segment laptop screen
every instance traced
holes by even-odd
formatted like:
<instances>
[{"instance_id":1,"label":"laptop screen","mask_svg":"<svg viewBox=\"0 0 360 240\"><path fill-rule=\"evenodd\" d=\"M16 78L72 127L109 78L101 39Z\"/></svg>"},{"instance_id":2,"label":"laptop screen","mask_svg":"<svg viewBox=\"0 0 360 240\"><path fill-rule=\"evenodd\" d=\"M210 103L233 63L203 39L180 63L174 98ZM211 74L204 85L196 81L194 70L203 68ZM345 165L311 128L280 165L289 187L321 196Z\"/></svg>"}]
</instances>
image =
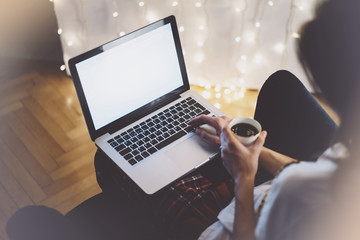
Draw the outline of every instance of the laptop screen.
<instances>
[{"instance_id":1,"label":"laptop screen","mask_svg":"<svg viewBox=\"0 0 360 240\"><path fill-rule=\"evenodd\" d=\"M103 46L104 51L90 58L75 64L77 71L94 125L95 131L162 96L184 85L172 31L170 22L158 28L125 42L118 44L115 42Z\"/></svg>"}]
</instances>

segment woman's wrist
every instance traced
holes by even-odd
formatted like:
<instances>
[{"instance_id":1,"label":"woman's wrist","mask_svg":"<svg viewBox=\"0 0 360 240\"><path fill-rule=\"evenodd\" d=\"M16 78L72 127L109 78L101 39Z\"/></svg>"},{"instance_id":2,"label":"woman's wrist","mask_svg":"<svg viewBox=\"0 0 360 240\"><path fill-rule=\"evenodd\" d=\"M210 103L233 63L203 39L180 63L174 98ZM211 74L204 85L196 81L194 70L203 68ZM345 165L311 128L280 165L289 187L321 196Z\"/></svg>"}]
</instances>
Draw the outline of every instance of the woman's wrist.
<instances>
[{"instance_id":1,"label":"woman's wrist","mask_svg":"<svg viewBox=\"0 0 360 240\"><path fill-rule=\"evenodd\" d=\"M234 181L235 185L240 185L238 186L247 185L253 185L254 183L256 173L250 173L252 174L248 173L250 174L242 174L235 178L234 177Z\"/></svg>"},{"instance_id":2,"label":"woman's wrist","mask_svg":"<svg viewBox=\"0 0 360 240\"><path fill-rule=\"evenodd\" d=\"M241 196L242 195L247 193L248 192L253 192L255 176L251 175L247 176L241 176L234 180L234 191L236 199L236 200L240 200Z\"/></svg>"}]
</instances>

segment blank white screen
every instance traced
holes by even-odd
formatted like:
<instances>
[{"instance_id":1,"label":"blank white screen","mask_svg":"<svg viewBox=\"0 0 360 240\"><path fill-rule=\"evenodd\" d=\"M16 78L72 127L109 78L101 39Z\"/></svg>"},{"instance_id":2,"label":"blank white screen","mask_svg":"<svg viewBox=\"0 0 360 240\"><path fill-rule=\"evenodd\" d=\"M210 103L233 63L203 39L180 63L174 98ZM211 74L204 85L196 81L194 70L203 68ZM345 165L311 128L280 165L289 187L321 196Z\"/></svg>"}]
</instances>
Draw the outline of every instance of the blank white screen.
<instances>
[{"instance_id":1,"label":"blank white screen","mask_svg":"<svg viewBox=\"0 0 360 240\"><path fill-rule=\"evenodd\" d=\"M167 24L150 32L108 50L84 61L76 64L77 71L80 79L93 121L96 130L108 124L150 102L183 85L182 77L172 34L171 25Z\"/></svg>"}]
</instances>

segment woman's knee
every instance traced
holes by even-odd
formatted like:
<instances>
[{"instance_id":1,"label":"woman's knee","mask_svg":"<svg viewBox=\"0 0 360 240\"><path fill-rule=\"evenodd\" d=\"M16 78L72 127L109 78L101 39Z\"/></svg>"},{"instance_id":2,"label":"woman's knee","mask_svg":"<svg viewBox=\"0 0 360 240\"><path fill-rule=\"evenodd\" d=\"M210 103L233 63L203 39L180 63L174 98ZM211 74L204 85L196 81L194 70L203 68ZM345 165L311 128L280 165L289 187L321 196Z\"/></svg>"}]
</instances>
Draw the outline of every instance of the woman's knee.
<instances>
[{"instance_id":1,"label":"woman's knee","mask_svg":"<svg viewBox=\"0 0 360 240\"><path fill-rule=\"evenodd\" d=\"M261 88L259 93L258 100L262 100L267 101L270 96L272 99L276 96L283 96L284 94L292 96L296 96L304 94L304 92L308 92L305 87L302 83L295 75L290 72L286 70L279 70L272 74L265 82Z\"/></svg>"},{"instance_id":2,"label":"woman's knee","mask_svg":"<svg viewBox=\"0 0 360 240\"><path fill-rule=\"evenodd\" d=\"M290 72L286 70L279 70L272 74L265 82L262 87L260 91L260 93L264 91L269 91L273 92L286 90L287 91L291 91L291 89L301 89L305 88L301 81L293 74Z\"/></svg>"}]
</instances>

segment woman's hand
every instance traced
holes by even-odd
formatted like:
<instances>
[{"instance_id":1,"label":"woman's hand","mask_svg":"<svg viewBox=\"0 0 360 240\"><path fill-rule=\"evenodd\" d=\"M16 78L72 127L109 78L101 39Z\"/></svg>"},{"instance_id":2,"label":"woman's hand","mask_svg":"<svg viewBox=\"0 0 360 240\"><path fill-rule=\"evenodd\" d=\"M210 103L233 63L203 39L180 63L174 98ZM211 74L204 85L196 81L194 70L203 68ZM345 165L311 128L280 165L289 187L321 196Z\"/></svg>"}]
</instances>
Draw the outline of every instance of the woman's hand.
<instances>
[{"instance_id":1,"label":"woman's hand","mask_svg":"<svg viewBox=\"0 0 360 240\"><path fill-rule=\"evenodd\" d=\"M213 117L205 115L201 115L201 116L194 118L188 122L189 126L195 128L200 126L204 124L207 124L215 128L216 132L216 134L215 135L210 133L202 128L198 128L195 133L201 137L206 141L211 144L216 144L214 145L220 146L220 137L221 131L226 122L230 120L231 119L225 116L217 117Z\"/></svg>"},{"instance_id":2,"label":"woman's hand","mask_svg":"<svg viewBox=\"0 0 360 240\"><path fill-rule=\"evenodd\" d=\"M238 140L230 129L229 124L229 120L223 127L221 131L221 154L223 161L225 167L236 183L239 181L248 180L254 180L258 168L259 156L267 135L266 131L262 131L260 135L253 145L247 147Z\"/></svg>"}]
</instances>

